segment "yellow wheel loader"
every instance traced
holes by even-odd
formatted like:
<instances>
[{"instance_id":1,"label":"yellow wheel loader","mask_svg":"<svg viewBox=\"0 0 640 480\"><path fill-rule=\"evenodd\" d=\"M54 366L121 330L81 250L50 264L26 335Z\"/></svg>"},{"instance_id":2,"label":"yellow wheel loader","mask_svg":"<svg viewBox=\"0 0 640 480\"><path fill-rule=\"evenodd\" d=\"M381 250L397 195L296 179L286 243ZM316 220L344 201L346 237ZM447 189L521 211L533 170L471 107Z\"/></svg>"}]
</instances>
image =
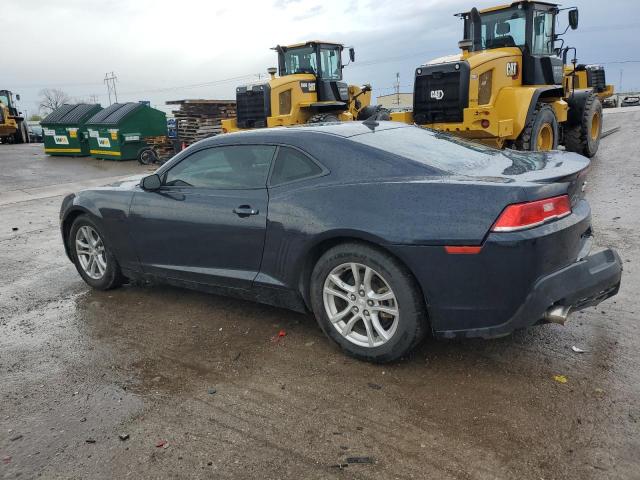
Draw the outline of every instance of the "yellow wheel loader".
<instances>
[{"instance_id":1,"label":"yellow wheel loader","mask_svg":"<svg viewBox=\"0 0 640 480\"><path fill-rule=\"evenodd\" d=\"M575 48L564 46L563 34L579 25L577 8L561 9L556 4L533 1L517 1L512 4L457 14L464 22L464 37L459 43L462 53L429 61L415 70L413 112L391 113L392 119L448 132L494 146L536 151L550 150L562 145L568 150L592 157L597 151L602 130L602 100L613 94L613 86L605 84L605 70L600 65L577 65ZM568 10L568 24L563 32L556 32L556 18L561 10ZM568 54L573 52L573 58L567 63Z\"/></svg>"},{"instance_id":2,"label":"yellow wheel loader","mask_svg":"<svg viewBox=\"0 0 640 480\"><path fill-rule=\"evenodd\" d=\"M29 143L29 136L26 122L19 112L14 100L13 93L8 90L0 90L0 141L3 143ZM16 99L20 101L20 96L16 94Z\"/></svg>"},{"instance_id":3,"label":"yellow wheel loader","mask_svg":"<svg viewBox=\"0 0 640 480\"><path fill-rule=\"evenodd\" d=\"M278 69L269 68L270 80L237 87L236 92L237 118L222 120L223 134L240 130L320 122L347 121L373 117L383 120L389 120L389 112L379 107L370 105L371 95L371 88L368 84L361 87L347 84L343 80L342 44L319 41L308 42L286 46L277 46L273 49L278 53ZM350 63L355 61L355 53L353 48L349 48Z\"/></svg>"}]
</instances>

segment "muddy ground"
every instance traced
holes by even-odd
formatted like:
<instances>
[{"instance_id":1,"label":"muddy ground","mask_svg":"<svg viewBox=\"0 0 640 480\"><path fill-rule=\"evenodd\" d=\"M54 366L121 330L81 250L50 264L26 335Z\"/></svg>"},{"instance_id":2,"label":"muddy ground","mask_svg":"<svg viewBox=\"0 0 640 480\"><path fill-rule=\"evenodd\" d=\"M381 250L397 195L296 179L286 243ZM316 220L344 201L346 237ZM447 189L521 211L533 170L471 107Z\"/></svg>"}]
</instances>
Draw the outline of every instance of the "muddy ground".
<instances>
[{"instance_id":1,"label":"muddy ground","mask_svg":"<svg viewBox=\"0 0 640 480\"><path fill-rule=\"evenodd\" d=\"M640 338L638 334L640 279L640 110L630 109L607 114L605 130L620 125L623 130L604 139L593 164L588 187L598 244L617 248L624 261L623 285L618 296L572 317L567 326L549 325L535 327L500 340L426 341L409 360L377 367L347 358L326 340L311 317L261 305L169 287L130 286L108 292L96 292L86 286L64 254L58 229L58 209L64 191L108 181L112 178L145 170L136 164L46 157L40 145L0 146L0 476L4 478L89 478L370 479L623 479L640 478ZM372 463L347 464L348 457L368 457ZM554 375L565 375L567 383L554 381ZM572 345L587 352L573 353Z\"/></svg>"}]
</instances>

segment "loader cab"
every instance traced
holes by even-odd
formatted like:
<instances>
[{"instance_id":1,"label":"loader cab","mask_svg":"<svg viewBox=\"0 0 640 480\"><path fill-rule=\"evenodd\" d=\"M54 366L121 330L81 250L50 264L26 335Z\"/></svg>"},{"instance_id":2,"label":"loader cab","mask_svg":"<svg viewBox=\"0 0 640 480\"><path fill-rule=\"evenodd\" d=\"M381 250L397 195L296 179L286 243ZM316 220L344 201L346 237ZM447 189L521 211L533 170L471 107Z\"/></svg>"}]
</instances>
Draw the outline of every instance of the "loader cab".
<instances>
[{"instance_id":1,"label":"loader cab","mask_svg":"<svg viewBox=\"0 0 640 480\"><path fill-rule=\"evenodd\" d=\"M278 46L274 48L278 53L279 74L281 77L299 74L310 74L315 76L315 84L312 88L317 92L318 102L348 102L348 86L343 81L342 68L343 70L342 55L343 45L326 42L312 41L307 43L288 46ZM350 57L354 58L353 49L349 49Z\"/></svg>"},{"instance_id":2,"label":"loader cab","mask_svg":"<svg viewBox=\"0 0 640 480\"><path fill-rule=\"evenodd\" d=\"M557 4L542 2L519 1L510 5L482 10L473 9L469 12L458 14L464 21L464 39L460 44L461 48L467 49L470 54L477 54L483 51L516 47L522 51L522 84L527 85L561 85L563 80L563 63L555 48L556 32L555 33L556 17L559 11ZM577 10L575 10L576 25L577 27Z\"/></svg>"},{"instance_id":3,"label":"loader cab","mask_svg":"<svg viewBox=\"0 0 640 480\"><path fill-rule=\"evenodd\" d=\"M8 108L10 115L14 116L18 116L18 112L14 102L13 93L7 90L0 90L0 103L1 103ZM19 94L18 99L19 101Z\"/></svg>"}]
</instances>

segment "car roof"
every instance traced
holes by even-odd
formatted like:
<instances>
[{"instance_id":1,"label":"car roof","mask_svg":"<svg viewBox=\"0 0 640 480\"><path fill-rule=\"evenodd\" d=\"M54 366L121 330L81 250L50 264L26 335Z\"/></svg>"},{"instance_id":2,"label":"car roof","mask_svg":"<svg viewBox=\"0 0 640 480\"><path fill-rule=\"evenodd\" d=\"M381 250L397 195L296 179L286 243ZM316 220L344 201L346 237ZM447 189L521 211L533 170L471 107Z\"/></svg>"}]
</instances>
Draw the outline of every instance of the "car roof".
<instances>
[{"instance_id":1,"label":"car roof","mask_svg":"<svg viewBox=\"0 0 640 480\"><path fill-rule=\"evenodd\" d=\"M275 138L282 138L286 136L297 136L301 134L323 134L346 138L352 137L357 135L370 134L380 131L401 128L414 128L413 126L399 122L385 121L350 121L346 122L337 122L308 124L285 127L263 128L231 133L209 138L210 143L218 143L216 140L228 139L230 143L233 139L246 138L251 138L257 141L268 141Z\"/></svg>"}]
</instances>

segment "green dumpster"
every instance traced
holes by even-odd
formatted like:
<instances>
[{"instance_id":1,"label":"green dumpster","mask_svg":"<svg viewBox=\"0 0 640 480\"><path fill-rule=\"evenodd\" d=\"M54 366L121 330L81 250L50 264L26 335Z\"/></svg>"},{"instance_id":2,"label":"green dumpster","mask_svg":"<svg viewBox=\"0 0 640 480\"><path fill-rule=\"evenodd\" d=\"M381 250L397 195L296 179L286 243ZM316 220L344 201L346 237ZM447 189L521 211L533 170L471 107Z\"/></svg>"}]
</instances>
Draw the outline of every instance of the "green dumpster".
<instances>
[{"instance_id":1,"label":"green dumpster","mask_svg":"<svg viewBox=\"0 0 640 480\"><path fill-rule=\"evenodd\" d=\"M66 104L53 111L40 122L43 129L44 148L46 154L60 156L89 156L89 147L88 138L85 125L87 120L103 109L99 104Z\"/></svg>"},{"instance_id":2,"label":"green dumpster","mask_svg":"<svg viewBox=\"0 0 640 480\"><path fill-rule=\"evenodd\" d=\"M91 156L102 159L125 160L136 159L141 150L146 147L146 137L167 136L166 114L143 103L129 102L131 103L116 103L99 112L86 122L89 138L89 148Z\"/></svg>"}]
</instances>

